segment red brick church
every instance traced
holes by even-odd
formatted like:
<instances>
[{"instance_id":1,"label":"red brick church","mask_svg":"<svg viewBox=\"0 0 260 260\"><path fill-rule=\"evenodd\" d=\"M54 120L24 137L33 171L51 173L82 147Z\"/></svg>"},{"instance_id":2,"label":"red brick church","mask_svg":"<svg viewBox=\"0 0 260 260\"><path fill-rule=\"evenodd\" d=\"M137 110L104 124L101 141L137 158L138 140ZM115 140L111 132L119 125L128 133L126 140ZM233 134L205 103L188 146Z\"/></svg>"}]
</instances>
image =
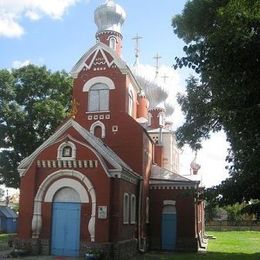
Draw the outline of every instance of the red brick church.
<instances>
[{"instance_id":1,"label":"red brick church","mask_svg":"<svg viewBox=\"0 0 260 260\"><path fill-rule=\"evenodd\" d=\"M171 123L166 120L167 110L160 95L160 86L155 82L148 81L136 74L136 68L131 70L121 57L123 42L121 27L127 15L121 6L109 0L95 9L95 19L98 29L96 36L97 43L81 57L72 70L73 82L73 109L71 118L58 128L55 133L19 165L21 179L20 208L17 247L29 249L32 254L67 256L83 255L91 248L96 248L104 253L107 259L127 259L138 251L144 252L148 250L181 251L196 251L203 246L203 202L198 198L199 182L179 175L179 156L174 133L171 129ZM194 161L191 165L195 173L199 167Z\"/></svg>"}]
</instances>

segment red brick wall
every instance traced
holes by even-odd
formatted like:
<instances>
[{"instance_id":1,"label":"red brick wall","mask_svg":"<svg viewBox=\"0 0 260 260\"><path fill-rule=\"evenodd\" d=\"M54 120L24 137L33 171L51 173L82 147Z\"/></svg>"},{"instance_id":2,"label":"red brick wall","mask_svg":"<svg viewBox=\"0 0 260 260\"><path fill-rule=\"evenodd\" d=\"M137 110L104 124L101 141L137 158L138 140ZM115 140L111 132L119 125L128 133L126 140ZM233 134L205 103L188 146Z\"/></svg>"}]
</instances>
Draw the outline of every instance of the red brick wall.
<instances>
[{"instance_id":1,"label":"red brick wall","mask_svg":"<svg viewBox=\"0 0 260 260\"><path fill-rule=\"evenodd\" d=\"M151 249L161 249L161 219L163 207L163 200L176 200L177 224L177 238L191 238L191 239L195 237L195 215L194 200L193 196L187 195L187 190L180 190L172 189L174 190L166 189L155 189L157 190L152 189L150 192L150 235Z\"/></svg>"},{"instance_id":2,"label":"red brick wall","mask_svg":"<svg viewBox=\"0 0 260 260\"><path fill-rule=\"evenodd\" d=\"M123 203L124 193L128 193L130 199L132 194L136 195L136 209L138 205L138 186L125 181L121 179L112 179L111 192L111 207L110 216L111 220L110 233L110 237L111 241L115 242L116 241L125 240L129 239L136 238L137 232L137 215L136 218L136 224L123 224ZM131 202L130 204L130 212L131 210ZM130 215L129 218L130 221Z\"/></svg>"},{"instance_id":3,"label":"red brick wall","mask_svg":"<svg viewBox=\"0 0 260 260\"><path fill-rule=\"evenodd\" d=\"M33 164L27 174L22 178L21 183L20 209L18 234L19 238L25 238L29 239L31 236L31 228L34 198L41 183L51 174L59 170L58 168L36 168L36 164ZM96 193L97 206L108 206L108 212L110 209L110 195L111 179L107 176L99 161L98 168L74 168L73 170L78 171L87 176L93 185ZM47 238L50 236L51 228L51 219L52 205L49 203L42 203L42 214L43 228L41 234L41 238ZM97 242L106 242L109 238L109 219L103 220L96 219L96 238ZM88 230L88 224L91 213L91 202L87 204L82 204L81 216L82 215L81 237L90 241ZM40 154L36 160L55 160L57 157L57 149L60 143L57 143L47 148ZM89 149L79 144L76 144L77 150L77 159L82 160L82 159L89 160L98 160L95 154ZM66 176L66 178L74 178Z\"/></svg>"}]
</instances>

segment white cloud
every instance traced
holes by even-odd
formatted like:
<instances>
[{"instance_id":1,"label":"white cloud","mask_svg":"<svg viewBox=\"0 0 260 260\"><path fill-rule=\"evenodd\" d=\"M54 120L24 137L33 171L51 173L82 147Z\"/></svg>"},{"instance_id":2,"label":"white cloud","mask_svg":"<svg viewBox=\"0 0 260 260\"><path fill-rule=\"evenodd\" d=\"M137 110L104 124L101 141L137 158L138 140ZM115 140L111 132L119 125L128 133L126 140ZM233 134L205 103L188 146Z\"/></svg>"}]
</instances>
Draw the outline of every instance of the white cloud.
<instances>
[{"instance_id":1,"label":"white cloud","mask_svg":"<svg viewBox=\"0 0 260 260\"><path fill-rule=\"evenodd\" d=\"M32 63L31 62L30 60L26 60L22 61L16 60L17 61L13 61L12 64L12 68L13 68L17 69L28 65Z\"/></svg>"},{"instance_id":2,"label":"white cloud","mask_svg":"<svg viewBox=\"0 0 260 260\"><path fill-rule=\"evenodd\" d=\"M71 7L81 0L0 0L0 37L8 37L12 38L19 37L24 34L24 28L20 25L20 21L22 17L26 17L31 20L34 21L41 19L43 16L47 16L53 19L61 19L70 7Z\"/></svg>"},{"instance_id":3,"label":"white cloud","mask_svg":"<svg viewBox=\"0 0 260 260\"><path fill-rule=\"evenodd\" d=\"M24 33L24 29L16 22L14 17L10 14L1 14L0 12L0 37L2 36L10 38L19 37Z\"/></svg>"}]
</instances>

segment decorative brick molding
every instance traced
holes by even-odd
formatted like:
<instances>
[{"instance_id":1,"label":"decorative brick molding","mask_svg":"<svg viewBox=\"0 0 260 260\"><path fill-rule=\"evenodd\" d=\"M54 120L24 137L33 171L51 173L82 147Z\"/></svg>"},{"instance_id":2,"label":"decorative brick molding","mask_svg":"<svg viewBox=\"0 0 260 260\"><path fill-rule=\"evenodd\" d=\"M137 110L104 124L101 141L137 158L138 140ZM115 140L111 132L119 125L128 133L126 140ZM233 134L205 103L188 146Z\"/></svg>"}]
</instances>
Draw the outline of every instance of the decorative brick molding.
<instances>
[{"instance_id":1,"label":"decorative brick molding","mask_svg":"<svg viewBox=\"0 0 260 260\"><path fill-rule=\"evenodd\" d=\"M97 168L98 166L98 161L96 160L37 160L37 167L40 168Z\"/></svg>"}]
</instances>

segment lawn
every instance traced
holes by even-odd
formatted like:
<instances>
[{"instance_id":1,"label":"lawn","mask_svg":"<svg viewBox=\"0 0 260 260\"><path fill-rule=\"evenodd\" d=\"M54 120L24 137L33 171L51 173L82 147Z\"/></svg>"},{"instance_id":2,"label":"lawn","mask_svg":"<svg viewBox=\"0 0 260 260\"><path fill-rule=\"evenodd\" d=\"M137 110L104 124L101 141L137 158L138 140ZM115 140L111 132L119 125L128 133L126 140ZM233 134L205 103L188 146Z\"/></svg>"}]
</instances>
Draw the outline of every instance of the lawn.
<instances>
[{"instance_id":1,"label":"lawn","mask_svg":"<svg viewBox=\"0 0 260 260\"><path fill-rule=\"evenodd\" d=\"M217 232L212 231L207 233L216 237L216 240L209 240L209 243L207 252L190 254L184 253L165 254L155 255L146 256L142 259L146 259L177 260L223 260L260 260L260 232L254 231L239 231Z\"/></svg>"}]
</instances>

